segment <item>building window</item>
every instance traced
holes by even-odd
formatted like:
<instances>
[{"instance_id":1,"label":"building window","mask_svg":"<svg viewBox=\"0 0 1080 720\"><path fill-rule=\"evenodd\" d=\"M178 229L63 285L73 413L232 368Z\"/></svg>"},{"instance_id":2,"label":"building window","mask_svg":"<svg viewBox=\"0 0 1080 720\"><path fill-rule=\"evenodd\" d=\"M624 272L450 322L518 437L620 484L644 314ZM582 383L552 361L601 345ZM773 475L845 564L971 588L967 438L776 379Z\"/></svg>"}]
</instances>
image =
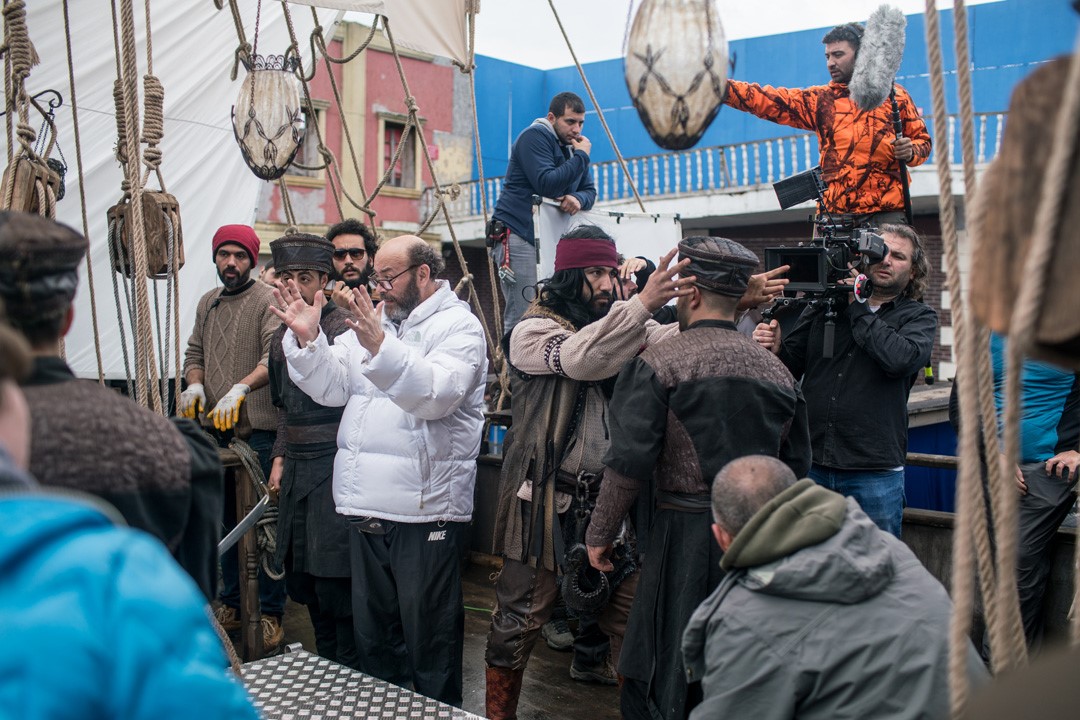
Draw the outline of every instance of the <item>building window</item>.
<instances>
[{"instance_id":1,"label":"building window","mask_svg":"<svg viewBox=\"0 0 1080 720\"><path fill-rule=\"evenodd\" d=\"M303 140L294 159L293 164L289 167L288 175L294 178L309 178L315 181L324 177L324 169L306 169L319 167L324 163L319 151L319 131L323 132L325 138L325 120L326 108L314 103L314 118L307 106L301 108L304 122L303 133Z\"/></svg>"},{"instance_id":2,"label":"building window","mask_svg":"<svg viewBox=\"0 0 1080 720\"><path fill-rule=\"evenodd\" d=\"M409 136L401 155L391 172L387 185L397 188L416 188L416 161L417 155L416 148L417 144L416 129ZM385 119L382 123L382 162L383 172L394 160L394 156L405 134L405 123Z\"/></svg>"}]
</instances>

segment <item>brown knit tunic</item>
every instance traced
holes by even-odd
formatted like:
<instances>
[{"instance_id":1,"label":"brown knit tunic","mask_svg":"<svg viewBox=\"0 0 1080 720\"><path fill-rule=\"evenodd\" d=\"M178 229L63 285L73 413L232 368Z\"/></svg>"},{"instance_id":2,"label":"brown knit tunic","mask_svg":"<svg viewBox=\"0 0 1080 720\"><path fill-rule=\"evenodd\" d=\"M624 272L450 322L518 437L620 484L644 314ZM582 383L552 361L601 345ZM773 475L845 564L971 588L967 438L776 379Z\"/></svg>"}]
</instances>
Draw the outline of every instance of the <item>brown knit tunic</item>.
<instances>
[{"instance_id":1,"label":"brown knit tunic","mask_svg":"<svg viewBox=\"0 0 1080 720\"><path fill-rule=\"evenodd\" d=\"M244 291L234 294L225 293L221 287L210 291L199 300L193 331L188 344L183 371L185 376L192 369L202 369L204 373L204 386L207 402L204 412L208 413L232 387L255 369L258 364L267 365L270 342L281 321L269 311L273 299L273 288L255 280ZM250 392L242 405L237 435L247 437L252 429L275 431L277 426L277 413L272 404L268 386ZM213 425L204 414L202 422L205 427Z\"/></svg>"},{"instance_id":2,"label":"brown knit tunic","mask_svg":"<svg viewBox=\"0 0 1080 720\"><path fill-rule=\"evenodd\" d=\"M210 599L216 595L218 543L222 505L222 468L215 449L191 420L167 419L94 382L77 380L61 358L45 357L35 359L34 372L22 388L30 409L32 428L30 471L42 484L69 488L101 497L117 508L129 525L159 538Z\"/></svg>"}]
</instances>

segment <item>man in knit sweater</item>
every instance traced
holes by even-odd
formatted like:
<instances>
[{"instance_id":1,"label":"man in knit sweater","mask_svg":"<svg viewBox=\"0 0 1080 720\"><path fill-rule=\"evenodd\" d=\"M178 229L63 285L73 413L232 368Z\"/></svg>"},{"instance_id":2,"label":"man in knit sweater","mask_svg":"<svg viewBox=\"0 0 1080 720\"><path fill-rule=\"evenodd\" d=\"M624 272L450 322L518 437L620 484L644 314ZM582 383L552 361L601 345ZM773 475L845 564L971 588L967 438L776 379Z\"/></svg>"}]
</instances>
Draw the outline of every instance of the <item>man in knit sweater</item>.
<instances>
[{"instance_id":1,"label":"man in knit sweater","mask_svg":"<svg viewBox=\"0 0 1080 720\"><path fill-rule=\"evenodd\" d=\"M196 582L208 601L214 598L217 586L217 549L222 508L222 470L216 449L191 420L166 418L97 383L77 379L60 354L61 342L74 321L73 300L78 283L77 270L88 249L87 239L73 229L35 215L0 212L0 306L6 307L14 327L30 342L34 355L32 371L22 388L31 410L33 432L29 468L43 485L67 488L98 496L114 506L128 524L157 538Z\"/></svg>"},{"instance_id":2,"label":"man in knit sweater","mask_svg":"<svg viewBox=\"0 0 1080 720\"><path fill-rule=\"evenodd\" d=\"M680 260L690 263L684 272L696 278L690 292L676 302L680 333L670 341L650 346L623 368L614 387L609 416L610 448L604 458L604 482L585 538L592 566L610 572L612 547L635 500L641 495L635 522L645 559L639 590L629 617L619 672L623 675L622 716L645 719L658 716L680 718L699 700L684 678L679 650L682 633L693 611L721 579L719 550L710 538L709 489L715 474L729 461L748 452L778 457L802 475L810 468L810 442L805 403L791 374L776 357L736 330L735 314L759 259L735 241L713 237L689 237L679 243Z\"/></svg>"},{"instance_id":3,"label":"man in knit sweater","mask_svg":"<svg viewBox=\"0 0 1080 720\"><path fill-rule=\"evenodd\" d=\"M258 455L264 475L270 476L278 416L269 396L267 363L270 339L280 324L270 310L274 289L250 276L258 260L259 240L253 229L243 225L224 225L215 233L212 244L213 259L223 286L207 292L198 303L194 326L185 356L184 373L188 388L181 394L180 409L182 415L194 418L206 411L202 424L218 432L219 444L224 448L233 435L246 441ZM283 637L280 621L284 611L285 589L283 581L273 581L260 569L259 587L265 649L279 645ZM222 556L223 586L217 616L226 630L240 630L238 553L234 546ZM233 527L236 519L235 494L232 473L227 473L224 519L227 527Z\"/></svg>"}]
</instances>

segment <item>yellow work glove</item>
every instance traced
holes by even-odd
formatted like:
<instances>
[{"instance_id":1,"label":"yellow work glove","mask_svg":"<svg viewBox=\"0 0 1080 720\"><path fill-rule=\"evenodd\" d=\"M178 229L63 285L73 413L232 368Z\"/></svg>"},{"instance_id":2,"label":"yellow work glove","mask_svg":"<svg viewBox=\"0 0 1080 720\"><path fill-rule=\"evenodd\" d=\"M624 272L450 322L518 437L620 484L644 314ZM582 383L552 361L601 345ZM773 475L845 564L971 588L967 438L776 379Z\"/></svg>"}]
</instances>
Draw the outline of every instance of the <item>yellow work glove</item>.
<instances>
[{"instance_id":1,"label":"yellow work glove","mask_svg":"<svg viewBox=\"0 0 1080 720\"><path fill-rule=\"evenodd\" d=\"M241 404L250 390L249 386L238 382L230 390L217 404L209 414L210 419L217 430L224 431L231 429L238 421Z\"/></svg>"},{"instance_id":2,"label":"yellow work glove","mask_svg":"<svg viewBox=\"0 0 1080 720\"><path fill-rule=\"evenodd\" d=\"M179 411L182 417L195 419L202 412L206 405L206 399L204 387L201 383L192 383L181 393Z\"/></svg>"}]
</instances>

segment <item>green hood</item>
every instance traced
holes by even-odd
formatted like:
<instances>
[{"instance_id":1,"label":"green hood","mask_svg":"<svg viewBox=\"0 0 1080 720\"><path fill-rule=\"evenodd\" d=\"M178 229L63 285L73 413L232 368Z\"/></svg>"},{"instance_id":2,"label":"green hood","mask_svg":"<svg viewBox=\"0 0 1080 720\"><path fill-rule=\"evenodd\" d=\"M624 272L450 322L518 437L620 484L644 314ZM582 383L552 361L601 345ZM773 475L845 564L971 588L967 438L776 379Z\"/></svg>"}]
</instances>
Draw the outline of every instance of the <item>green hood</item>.
<instances>
[{"instance_id":1,"label":"green hood","mask_svg":"<svg viewBox=\"0 0 1080 720\"><path fill-rule=\"evenodd\" d=\"M819 486L810 479L803 479L779 494L756 512L736 537L722 558L721 567L726 571L738 568L752 568L784 558L803 548L819 544L837 533L843 524L847 504L842 496Z\"/></svg>"}]
</instances>

